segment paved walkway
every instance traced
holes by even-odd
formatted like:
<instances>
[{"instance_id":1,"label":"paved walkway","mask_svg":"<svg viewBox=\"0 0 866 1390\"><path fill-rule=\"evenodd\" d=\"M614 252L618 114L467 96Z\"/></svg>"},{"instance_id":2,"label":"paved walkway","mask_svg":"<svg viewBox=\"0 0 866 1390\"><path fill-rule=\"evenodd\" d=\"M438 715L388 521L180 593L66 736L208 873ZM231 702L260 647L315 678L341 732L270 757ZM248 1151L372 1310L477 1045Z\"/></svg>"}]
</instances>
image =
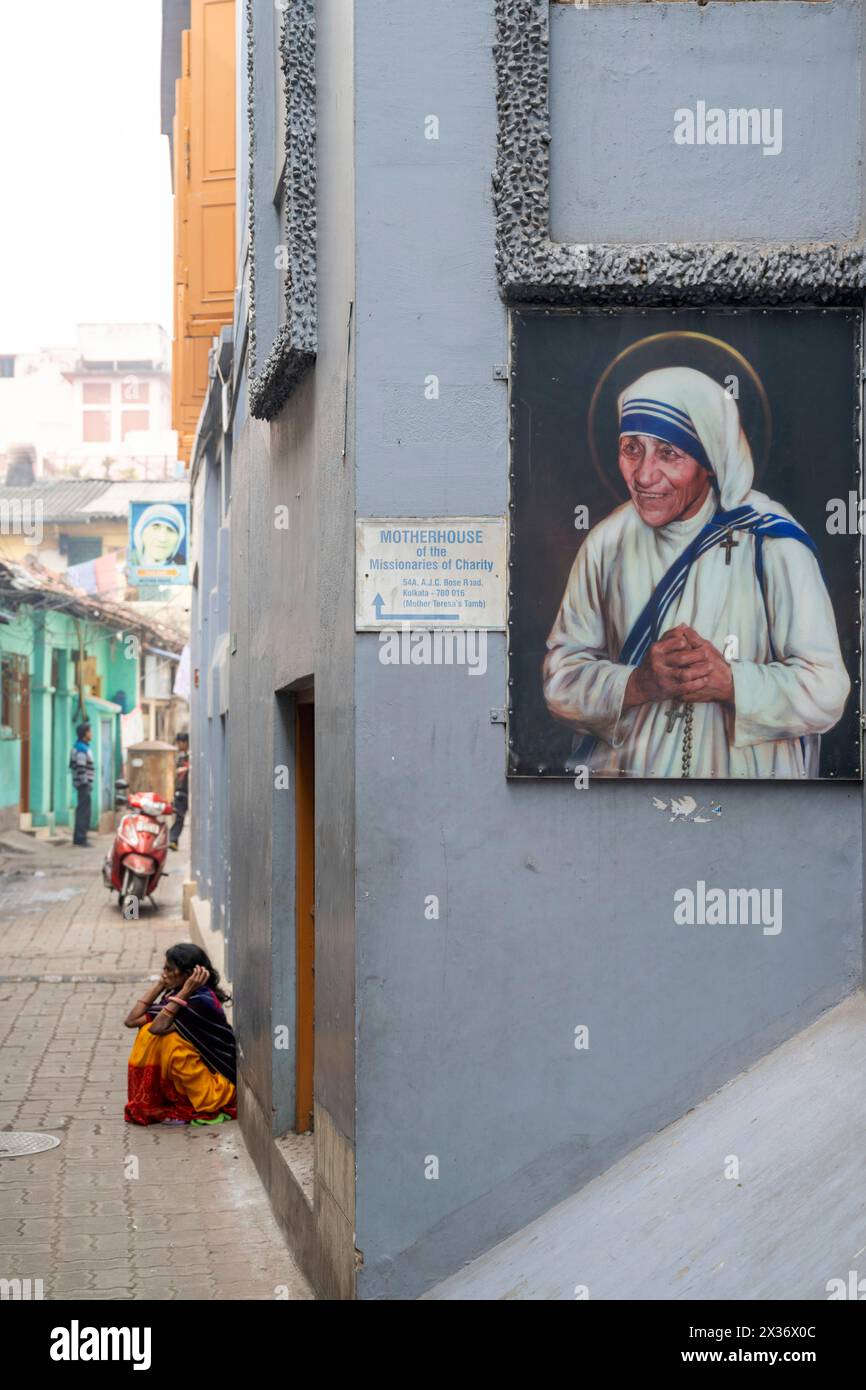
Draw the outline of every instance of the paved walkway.
<instances>
[{"instance_id":1,"label":"paved walkway","mask_svg":"<svg viewBox=\"0 0 866 1390\"><path fill-rule=\"evenodd\" d=\"M134 1034L123 1027L123 1017L148 981L158 976L166 947L189 936L180 914L181 885L187 872L183 854L170 856L171 877L158 892L159 911L147 906L139 922L124 922L101 882L100 866L110 840L102 836L87 850L29 842L33 852L0 853L0 1129L47 1131L62 1138L59 1148L30 1157L0 1159L0 1278L43 1279L45 1299L308 1299L314 1296L286 1248L236 1122L216 1127L142 1127L125 1125L126 1061Z\"/></svg>"}]
</instances>

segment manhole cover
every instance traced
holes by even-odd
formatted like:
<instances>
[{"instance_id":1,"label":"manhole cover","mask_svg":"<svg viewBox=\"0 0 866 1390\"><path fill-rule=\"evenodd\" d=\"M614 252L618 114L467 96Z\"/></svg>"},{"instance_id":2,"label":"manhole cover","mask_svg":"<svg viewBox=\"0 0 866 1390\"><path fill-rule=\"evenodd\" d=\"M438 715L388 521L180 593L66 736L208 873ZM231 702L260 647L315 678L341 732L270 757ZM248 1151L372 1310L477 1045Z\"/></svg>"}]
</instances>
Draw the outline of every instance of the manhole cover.
<instances>
[{"instance_id":1,"label":"manhole cover","mask_svg":"<svg viewBox=\"0 0 866 1390\"><path fill-rule=\"evenodd\" d=\"M51 1135L30 1132L0 1131L0 1158L29 1155L52 1149L60 1145L60 1138Z\"/></svg>"}]
</instances>

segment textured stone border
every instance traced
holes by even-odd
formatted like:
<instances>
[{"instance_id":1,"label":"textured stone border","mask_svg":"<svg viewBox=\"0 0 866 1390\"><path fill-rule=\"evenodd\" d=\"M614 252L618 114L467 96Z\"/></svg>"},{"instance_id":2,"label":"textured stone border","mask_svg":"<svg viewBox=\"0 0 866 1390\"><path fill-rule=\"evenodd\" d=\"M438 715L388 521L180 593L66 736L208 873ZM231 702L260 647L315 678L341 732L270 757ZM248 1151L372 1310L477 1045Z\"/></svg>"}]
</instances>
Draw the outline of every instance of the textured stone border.
<instances>
[{"instance_id":1,"label":"textured stone border","mask_svg":"<svg viewBox=\"0 0 866 1390\"><path fill-rule=\"evenodd\" d=\"M286 319L260 365L256 334L255 287L256 258L255 241L255 155L256 121L253 78L255 48L254 43L253 0L246 0L248 89L247 110L249 137L249 240L250 244L249 383L250 412L255 418L270 419L276 415L302 376L314 362L317 350L317 255L316 64L315 0L283 0L285 7L281 28L282 65L286 80L286 220L283 233L289 257L286 275Z\"/></svg>"},{"instance_id":2,"label":"textured stone border","mask_svg":"<svg viewBox=\"0 0 866 1390\"><path fill-rule=\"evenodd\" d=\"M658 305L732 303L783 304L801 302L839 304L859 299L866 289L866 254L862 240L845 244L826 243L756 244L743 242L628 245L616 243L570 244L553 242L549 235L549 0L496 0L497 41L495 47L497 82L498 144L494 183L497 228L496 261L500 293L507 303Z\"/></svg>"}]
</instances>

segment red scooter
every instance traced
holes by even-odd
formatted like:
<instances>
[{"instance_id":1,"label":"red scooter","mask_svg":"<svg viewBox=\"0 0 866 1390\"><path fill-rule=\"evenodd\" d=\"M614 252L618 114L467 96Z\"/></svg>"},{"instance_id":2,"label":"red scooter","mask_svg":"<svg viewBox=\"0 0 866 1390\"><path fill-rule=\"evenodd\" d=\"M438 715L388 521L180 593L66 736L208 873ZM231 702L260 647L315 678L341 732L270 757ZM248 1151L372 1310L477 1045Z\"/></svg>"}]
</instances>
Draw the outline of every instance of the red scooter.
<instances>
[{"instance_id":1,"label":"red scooter","mask_svg":"<svg viewBox=\"0 0 866 1390\"><path fill-rule=\"evenodd\" d=\"M152 898L164 870L168 847L168 818L174 814L172 804L151 793L141 792L118 798L129 808L118 824L112 851L103 864L103 881L107 888L118 893L118 904L127 916L127 903L136 900L128 915L135 919L146 896Z\"/></svg>"}]
</instances>

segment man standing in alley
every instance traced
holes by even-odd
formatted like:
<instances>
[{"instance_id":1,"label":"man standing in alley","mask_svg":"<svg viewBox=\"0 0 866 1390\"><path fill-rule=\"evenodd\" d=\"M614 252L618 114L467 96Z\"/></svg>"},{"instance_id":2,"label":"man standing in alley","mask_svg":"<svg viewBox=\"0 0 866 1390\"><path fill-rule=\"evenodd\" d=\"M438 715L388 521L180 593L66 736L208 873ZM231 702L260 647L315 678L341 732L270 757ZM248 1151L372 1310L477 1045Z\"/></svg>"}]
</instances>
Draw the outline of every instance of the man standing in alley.
<instances>
[{"instance_id":1,"label":"man standing in alley","mask_svg":"<svg viewBox=\"0 0 866 1390\"><path fill-rule=\"evenodd\" d=\"M171 829L169 842L171 850L178 851L179 841L189 804L189 777L190 771L189 748L189 734L179 732L176 737L177 758L176 762L174 803L175 819Z\"/></svg>"},{"instance_id":2,"label":"man standing in alley","mask_svg":"<svg viewBox=\"0 0 866 1390\"><path fill-rule=\"evenodd\" d=\"M73 780L73 786L77 793L77 803L75 817L73 843L80 846L88 846L87 833L90 825L94 768L93 757L89 747L92 737L92 731L90 723L84 722L77 726L77 740L73 746L69 764Z\"/></svg>"}]
</instances>

